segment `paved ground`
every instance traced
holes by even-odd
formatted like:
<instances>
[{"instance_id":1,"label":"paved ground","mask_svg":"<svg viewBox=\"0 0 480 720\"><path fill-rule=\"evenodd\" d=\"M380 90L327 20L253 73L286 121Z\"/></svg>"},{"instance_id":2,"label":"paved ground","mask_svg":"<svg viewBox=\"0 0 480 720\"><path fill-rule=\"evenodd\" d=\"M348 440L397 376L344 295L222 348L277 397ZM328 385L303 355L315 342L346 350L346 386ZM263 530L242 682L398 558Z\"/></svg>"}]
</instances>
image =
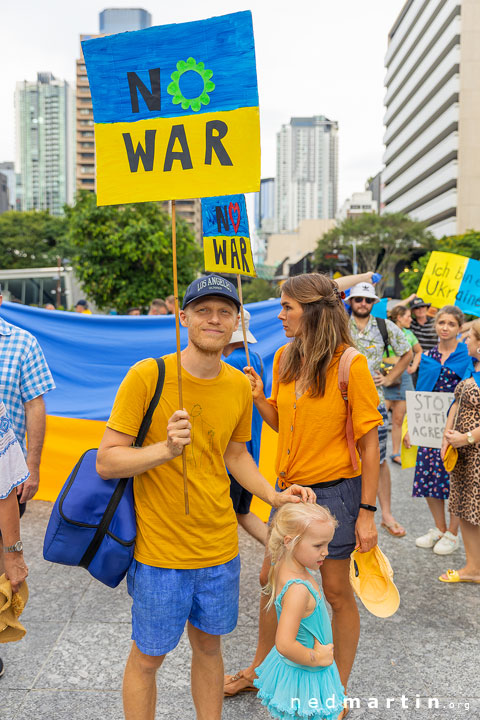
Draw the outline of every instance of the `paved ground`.
<instances>
[{"instance_id":1,"label":"paved ground","mask_svg":"<svg viewBox=\"0 0 480 720\"><path fill-rule=\"evenodd\" d=\"M461 567L463 550L445 559L415 547L413 539L431 525L424 500L411 499L412 471L394 470L394 508L399 519L406 525L409 534L399 541L382 532L380 544L392 562L402 601L396 616L386 620L375 619L361 607L362 636L348 694L361 705L350 713L351 719L380 720L460 720L480 718L480 587L468 585L446 586L437 581L437 576L449 566ZM130 646L130 605L124 582L116 591L106 588L80 569L51 565L42 559L43 537L51 506L46 502L31 502L23 521L23 535L30 572L30 600L22 619L29 632L20 643L0 646L7 671L0 681L0 719L10 720L122 720L120 689L124 662ZM259 545L241 533L242 576L239 627L224 640L225 668L231 673L247 665L252 656L256 640L258 592L257 576L263 554ZM167 659L159 675L157 719L194 720L195 715L189 695L189 648L184 640ZM267 720L268 715L253 694L226 700L224 707L224 720ZM437 698L439 709L427 709L428 698ZM402 694L408 707L402 709Z\"/></svg>"}]
</instances>

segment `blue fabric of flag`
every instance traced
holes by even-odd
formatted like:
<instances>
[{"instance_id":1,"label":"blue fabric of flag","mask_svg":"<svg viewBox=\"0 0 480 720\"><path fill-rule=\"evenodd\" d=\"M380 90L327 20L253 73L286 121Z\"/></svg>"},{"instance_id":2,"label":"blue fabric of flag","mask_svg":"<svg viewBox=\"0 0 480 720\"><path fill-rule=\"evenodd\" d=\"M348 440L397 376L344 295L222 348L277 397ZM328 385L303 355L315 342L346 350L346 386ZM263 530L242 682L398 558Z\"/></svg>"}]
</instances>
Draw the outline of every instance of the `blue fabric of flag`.
<instances>
[{"instance_id":1,"label":"blue fabric of flag","mask_svg":"<svg viewBox=\"0 0 480 720\"><path fill-rule=\"evenodd\" d=\"M157 357L176 351L175 316L116 316L88 315L59 311L55 312L4 301L1 308L1 315L5 321L27 330L36 337L45 355L56 385L56 390L45 395L47 413L54 416L104 421L108 419L118 387L130 366L145 357ZM270 390L274 354L279 347L286 343L281 323L277 318L280 308L279 300L250 304L245 306L251 314L250 327L258 341L255 349L262 357L269 382L266 387L267 394ZM181 348L187 345L187 330L181 327Z\"/></svg>"}]
</instances>

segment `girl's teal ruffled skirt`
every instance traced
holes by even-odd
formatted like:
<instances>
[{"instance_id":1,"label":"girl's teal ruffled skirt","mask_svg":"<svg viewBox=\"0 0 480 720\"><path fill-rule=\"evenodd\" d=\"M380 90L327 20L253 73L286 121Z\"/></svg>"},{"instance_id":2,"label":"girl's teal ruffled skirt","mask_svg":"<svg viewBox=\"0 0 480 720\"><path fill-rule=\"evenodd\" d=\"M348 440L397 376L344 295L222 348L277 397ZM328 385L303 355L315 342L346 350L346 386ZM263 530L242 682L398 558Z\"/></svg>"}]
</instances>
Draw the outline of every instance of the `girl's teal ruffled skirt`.
<instances>
[{"instance_id":1,"label":"girl's teal ruffled skirt","mask_svg":"<svg viewBox=\"0 0 480 720\"><path fill-rule=\"evenodd\" d=\"M265 660L256 670L258 678L254 680L254 685L259 689L258 696L275 720L295 720L304 718L308 720L336 720L343 708L343 703L345 696L335 662L328 667L309 668L295 664L282 656L274 646Z\"/></svg>"}]
</instances>

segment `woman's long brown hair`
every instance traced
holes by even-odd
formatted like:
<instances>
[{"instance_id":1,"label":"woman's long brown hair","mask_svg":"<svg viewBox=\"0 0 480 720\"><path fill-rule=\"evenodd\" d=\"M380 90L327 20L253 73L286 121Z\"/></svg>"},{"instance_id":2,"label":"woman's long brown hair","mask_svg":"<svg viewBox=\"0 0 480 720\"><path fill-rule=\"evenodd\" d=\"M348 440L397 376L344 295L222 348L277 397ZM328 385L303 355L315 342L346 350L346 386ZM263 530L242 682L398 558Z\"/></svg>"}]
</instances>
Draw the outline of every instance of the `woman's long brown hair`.
<instances>
[{"instance_id":1,"label":"woman's long brown hair","mask_svg":"<svg viewBox=\"0 0 480 720\"><path fill-rule=\"evenodd\" d=\"M282 354L279 369L279 381L285 383L301 380L313 397L324 395L327 369L338 346L354 346L349 329L347 313L343 305L340 293L335 282L325 275L314 272L289 278L281 288L283 293L301 304L303 311L301 319L301 333L287 346Z\"/></svg>"}]
</instances>

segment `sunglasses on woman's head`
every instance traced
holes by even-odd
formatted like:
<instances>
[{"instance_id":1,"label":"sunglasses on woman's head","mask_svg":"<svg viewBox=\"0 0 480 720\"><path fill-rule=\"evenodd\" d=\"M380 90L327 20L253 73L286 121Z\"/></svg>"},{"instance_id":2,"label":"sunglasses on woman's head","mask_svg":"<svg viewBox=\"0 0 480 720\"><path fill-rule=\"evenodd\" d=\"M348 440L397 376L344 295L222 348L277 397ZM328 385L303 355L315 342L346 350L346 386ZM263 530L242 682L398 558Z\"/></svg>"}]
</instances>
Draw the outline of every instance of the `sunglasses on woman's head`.
<instances>
[{"instance_id":1,"label":"sunglasses on woman's head","mask_svg":"<svg viewBox=\"0 0 480 720\"><path fill-rule=\"evenodd\" d=\"M351 298L351 300L359 304L363 302L364 302L369 305L373 304L375 300L372 298L363 297L359 297L357 298Z\"/></svg>"}]
</instances>

